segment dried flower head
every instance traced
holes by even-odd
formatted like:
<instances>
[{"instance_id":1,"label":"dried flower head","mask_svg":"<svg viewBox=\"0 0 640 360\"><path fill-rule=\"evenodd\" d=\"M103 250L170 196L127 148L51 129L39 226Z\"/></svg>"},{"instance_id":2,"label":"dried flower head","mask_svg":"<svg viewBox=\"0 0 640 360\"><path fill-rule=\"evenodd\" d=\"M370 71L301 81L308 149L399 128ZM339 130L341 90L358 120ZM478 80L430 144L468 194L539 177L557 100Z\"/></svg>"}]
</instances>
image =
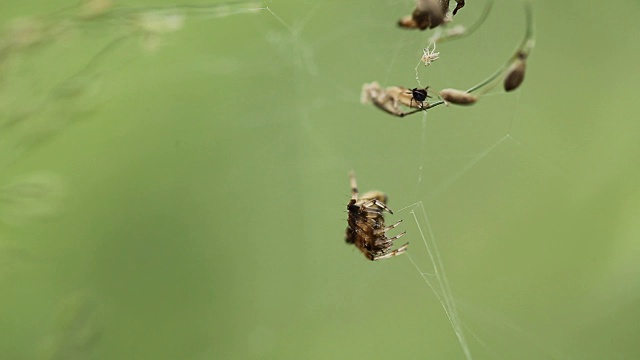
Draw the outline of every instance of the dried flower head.
<instances>
[{"instance_id":1,"label":"dried flower head","mask_svg":"<svg viewBox=\"0 0 640 360\"><path fill-rule=\"evenodd\" d=\"M378 82L369 83L365 83L362 88L361 97L361 103L365 104L372 103L377 107L382 110L393 115L400 116L403 112L398 106L398 101L394 98L394 94L387 93L387 89L382 89Z\"/></svg>"},{"instance_id":2,"label":"dried flower head","mask_svg":"<svg viewBox=\"0 0 640 360\"><path fill-rule=\"evenodd\" d=\"M372 103L380 109L390 114L400 117L412 114L429 108L429 103L425 101L417 101L412 90L405 87L397 86L391 86L383 89L378 82L374 82L362 85L361 103L365 104ZM415 110L406 113L399 107L401 105ZM426 89L422 89L425 91L425 100L426 100ZM419 89L412 89L415 90L421 90Z\"/></svg>"},{"instance_id":3,"label":"dried flower head","mask_svg":"<svg viewBox=\"0 0 640 360\"><path fill-rule=\"evenodd\" d=\"M412 29L418 29L422 30L435 28L447 22L446 14L447 14L449 4L449 0L418 0L412 15L403 17L398 21L398 25L403 28Z\"/></svg>"}]
</instances>

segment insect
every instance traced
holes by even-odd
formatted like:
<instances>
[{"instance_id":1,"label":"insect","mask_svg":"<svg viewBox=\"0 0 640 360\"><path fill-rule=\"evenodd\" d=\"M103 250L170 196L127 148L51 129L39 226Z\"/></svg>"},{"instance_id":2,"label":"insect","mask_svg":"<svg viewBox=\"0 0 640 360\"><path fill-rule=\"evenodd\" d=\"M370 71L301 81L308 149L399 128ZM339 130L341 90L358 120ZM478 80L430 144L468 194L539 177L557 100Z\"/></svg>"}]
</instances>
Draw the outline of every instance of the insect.
<instances>
[{"instance_id":1,"label":"insect","mask_svg":"<svg viewBox=\"0 0 640 360\"><path fill-rule=\"evenodd\" d=\"M426 99L432 97L428 95L428 87L422 89L418 88L408 89L410 90L406 92L412 95L412 98L410 104L410 108L412 103L415 100L417 104L419 104L421 109L422 108L424 107L424 103Z\"/></svg>"},{"instance_id":2,"label":"insect","mask_svg":"<svg viewBox=\"0 0 640 360\"><path fill-rule=\"evenodd\" d=\"M434 41L431 46L428 47L423 49L423 56L421 57L421 61L424 62L425 66L432 65L430 64L439 59L439 52L436 52L436 41Z\"/></svg>"},{"instance_id":3,"label":"insect","mask_svg":"<svg viewBox=\"0 0 640 360\"><path fill-rule=\"evenodd\" d=\"M386 232L400 225L402 219L390 226L385 226L383 212L393 213L386 205L388 199L386 195L379 191L371 191L366 193L359 197L355 174L352 170L350 173L350 181L352 197L347 205L348 217L345 240L347 244L353 244L364 254L367 259L374 261L388 258L403 254L406 250L409 244L408 242L392 252L393 241L406 234L406 231L387 239Z\"/></svg>"}]
</instances>

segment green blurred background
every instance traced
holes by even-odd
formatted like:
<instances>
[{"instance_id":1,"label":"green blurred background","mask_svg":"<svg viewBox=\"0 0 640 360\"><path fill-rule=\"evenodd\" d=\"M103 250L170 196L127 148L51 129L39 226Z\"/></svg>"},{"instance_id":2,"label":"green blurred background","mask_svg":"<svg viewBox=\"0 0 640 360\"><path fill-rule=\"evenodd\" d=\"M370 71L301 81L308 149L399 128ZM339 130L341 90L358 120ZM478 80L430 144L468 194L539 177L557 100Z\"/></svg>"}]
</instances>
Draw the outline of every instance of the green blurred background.
<instances>
[{"instance_id":1,"label":"green blurred background","mask_svg":"<svg viewBox=\"0 0 640 360\"><path fill-rule=\"evenodd\" d=\"M266 3L272 11L231 15L188 12L178 31L127 35L136 27L120 18L88 20L81 25L62 23L59 36L2 57L0 69L0 312L0 359L462 359L466 358L443 308L419 274L434 272L418 228L428 228L414 204L422 201L441 254L473 359L640 359L640 140L638 77L640 4L636 1L535 1L536 43L523 86L515 93L490 92L472 107L441 107L400 120L359 102L361 84L375 80L387 85L417 86L414 69L431 33L397 30L395 21L412 10L413 1L273 1ZM422 85L467 88L489 75L510 56L525 34L522 2L499 0L480 29L467 38L439 45L440 60L419 72ZM344 241L349 169L355 169L361 190L385 190L396 213L388 221L401 220L418 271L407 256L371 263ZM71 2L2 1L3 45L27 24L77 13ZM485 1L469 1L454 20L469 25L479 17ZM124 8L177 4L169 1L119 1Z\"/></svg>"}]
</instances>

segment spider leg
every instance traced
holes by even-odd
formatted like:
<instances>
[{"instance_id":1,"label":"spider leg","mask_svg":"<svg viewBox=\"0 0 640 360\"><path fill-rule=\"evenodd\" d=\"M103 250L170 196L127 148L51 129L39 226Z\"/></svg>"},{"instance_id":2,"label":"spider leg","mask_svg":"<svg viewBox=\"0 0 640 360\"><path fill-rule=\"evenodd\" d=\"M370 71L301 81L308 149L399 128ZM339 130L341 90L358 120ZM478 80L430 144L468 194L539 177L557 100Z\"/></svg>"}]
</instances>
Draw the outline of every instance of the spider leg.
<instances>
[{"instance_id":1,"label":"spider leg","mask_svg":"<svg viewBox=\"0 0 640 360\"><path fill-rule=\"evenodd\" d=\"M355 175L355 173L352 169L349 174L352 198L353 199L357 201L358 193L358 189L356 180Z\"/></svg>"},{"instance_id":2,"label":"spider leg","mask_svg":"<svg viewBox=\"0 0 640 360\"><path fill-rule=\"evenodd\" d=\"M365 211L364 209L365 214L364 218L367 219L367 222L374 223L379 222L381 215L382 217L382 212L379 210L372 210L366 209Z\"/></svg>"},{"instance_id":3,"label":"spider leg","mask_svg":"<svg viewBox=\"0 0 640 360\"><path fill-rule=\"evenodd\" d=\"M389 258L394 257L400 255L404 253L408 247L409 243L407 243L395 250L386 254L378 256L373 256L373 260L380 260Z\"/></svg>"},{"instance_id":4,"label":"spider leg","mask_svg":"<svg viewBox=\"0 0 640 360\"><path fill-rule=\"evenodd\" d=\"M372 206L370 205L375 205L385 210L391 214L393 214L392 210L385 205L385 204L380 201L376 199L372 199L361 205L361 208L367 208Z\"/></svg>"},{"instance_id":5,"label":"spider leg","mask_svg":"<svg viewBox=\"0 0 640 360\"><path fill-rule=\"evenodd\" d=\"M406 234L406 230L405 232L403 232L393 237L386 239L391 242L405 235Z\"/></svg>"},{"instance_id":6,"label":"spider leg","mask_svg":"<svg viewBox=\"0 0 640 360\"><path fill-rule=\"evenodd\" d=\"M412 108L412 105L413 101L417 101L415 102L420 105L420 108L424 107L423 106L423 102L418 101L413 95L413 91L409 90L406 93L411 95L412 96L410 100L409 108Z\"/></svg>"},{"instance_id":7,"label":"spider leg","mask_svg":"<svg viewBox=\"0 0 640 360\"><path fill-rule=\"evenodd\" d=\"M402 220L400 220L394 224L389 226L382 229L378 229L374 231L374 234L377 235L384 233L388 232L387 231L392 229L398 226L402 223Z\"/></svg>"},{"instance_id":8,"label":"spider leg","mask_svg":"<svg viewBox=\"0 0 640 360\"><path fill-rule=\"evenodd\" d=\"M390 238L386 238L379 239L374 242L375 246L380 247L387 248L387 249L393 246L393 241L394 241L403 236L406 234L406 231Z\"/></svg>"}]
</instances>

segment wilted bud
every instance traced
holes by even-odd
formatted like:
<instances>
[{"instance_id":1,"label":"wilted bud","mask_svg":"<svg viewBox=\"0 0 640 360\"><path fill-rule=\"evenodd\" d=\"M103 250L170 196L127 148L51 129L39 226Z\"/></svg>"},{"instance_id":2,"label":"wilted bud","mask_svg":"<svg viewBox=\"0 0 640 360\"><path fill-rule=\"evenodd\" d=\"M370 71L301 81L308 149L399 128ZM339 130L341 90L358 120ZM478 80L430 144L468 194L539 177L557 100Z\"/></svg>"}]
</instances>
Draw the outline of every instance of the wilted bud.
<instances>
[{"instance_id":1,"label":"wilted bud","mask_svg":"<svg viewBox=\"0 0 640 360\"><path fill-rule=\"evenodd\" d=\"M410 14L409 16L405 16L398 21L398 26L407 29L414 29L419 27Z\"/></svg>"},{"instance_id":2,"label":"wilted bud","mask_svg":"<svg viewBox=\"0 0 640 360\"><path fill-rule=\"evenodd\" d=\"M447 103L450 103L458 105L470 105L475 103L478 98L474 95L461 90L447 88L439 92L440 97Z\"/></svg>"},{"instance_id":3,"label":"wilted bud","mask_svg":"<svg viewBox=\"0 0 640 360\"><path fill-rule=\"evenodd\" d=\"M516 61L512 64L504 81L504 88L506 92L512 91L516 89L520 86L524 79L526 67L526 57L521 53Z\"/></svg>"},{"instance_id":4,"label":"wilted bud","mask_svg":"<svg viewBox=\"0 0 640 360\"><path fill-rule=\"evenodd\" d=\"M405 16L398 21L398 25L401 27L411 29L417 28L423 30L430 28L434 28L444 23L446 18L445 16L448 9L449 0L418 0L415 8L411 16Z\"/></svg>"}]
</instances>

